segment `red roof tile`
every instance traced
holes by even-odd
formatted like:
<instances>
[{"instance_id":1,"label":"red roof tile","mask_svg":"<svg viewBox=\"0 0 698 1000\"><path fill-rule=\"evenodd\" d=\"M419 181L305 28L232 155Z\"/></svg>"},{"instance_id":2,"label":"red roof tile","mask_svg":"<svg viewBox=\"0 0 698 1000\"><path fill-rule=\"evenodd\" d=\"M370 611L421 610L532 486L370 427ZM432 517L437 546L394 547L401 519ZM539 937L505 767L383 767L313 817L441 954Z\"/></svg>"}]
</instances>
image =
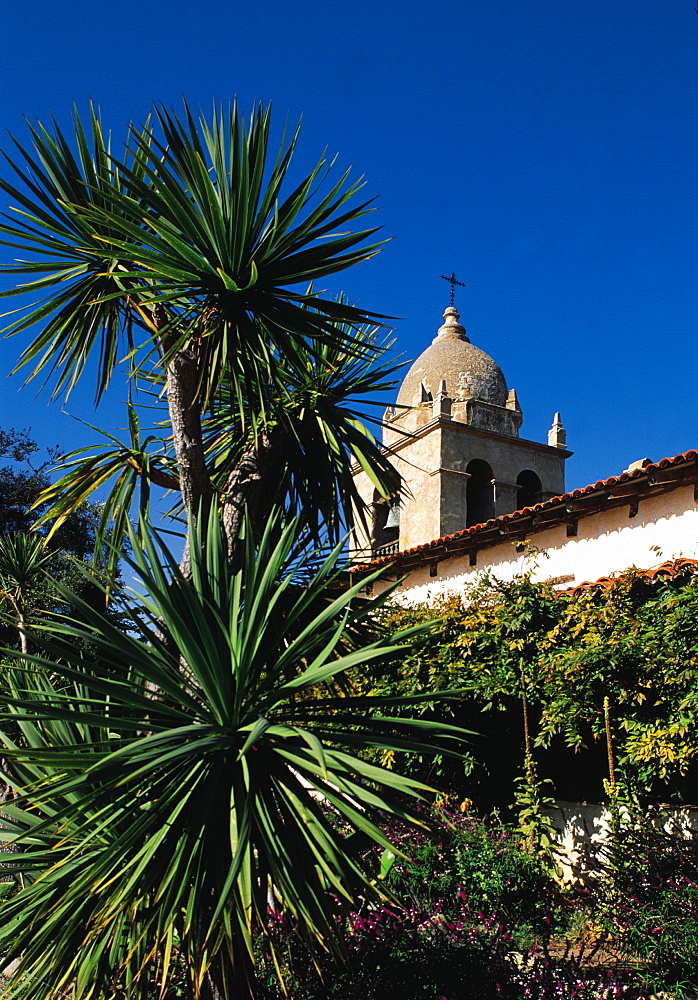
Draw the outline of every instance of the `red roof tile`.
<instances>
[{"instance_id":1,"label":"red roof tile","mask_svg":"<svg viewBox=\"0 0 698 1000\"><path fill-rule=\"evenodd\" d=\"M641 570L637 570L637 577L651 583L656 582L661 578L668 579L675 579L679 577L698 574L698 559L679 558L675 560L668 560L653 568ZM595 581L585 581L570 588L566 592L576 595L584 591L596 589L607 589L617 581L619 577L612 577L604 576Z\"/></svg>"}]
</instances>

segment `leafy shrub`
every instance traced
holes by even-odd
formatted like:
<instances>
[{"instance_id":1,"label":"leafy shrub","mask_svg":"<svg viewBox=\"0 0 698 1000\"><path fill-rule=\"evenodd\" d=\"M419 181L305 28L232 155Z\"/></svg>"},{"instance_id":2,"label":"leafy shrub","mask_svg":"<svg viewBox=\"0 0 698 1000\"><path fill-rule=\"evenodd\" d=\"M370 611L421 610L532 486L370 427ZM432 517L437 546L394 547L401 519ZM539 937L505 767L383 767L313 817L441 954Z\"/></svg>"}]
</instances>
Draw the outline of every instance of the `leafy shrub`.
<instances>
[{"instance_id":1,"label":"leafy shrub","mask_svg":"<svg viewBox=\"0 0 698 1000\"><path fill-rule=\"evenodd\" d=\"M438 606L392 607L386 612L394 628L432 621L433 627L390 672L373 674L376 691L389 694L402 690L417 694L450 689L465 691L462 699L422 707L430 719L439 713L446 723L456 721L482 735L473 741L468 773L445 769L440 783L460 799L467 795L481 807L511 804L514 778L526 750L534 749L544 775L553 779L558 797L595 800L603 794L605 726L604 703L609 698L617 759L648 797L696 801L698 790L698 575L685 568L685 576L649 582L633 570L620 575L608 587L574 594L558 592L524 573L512 582L485 577L470 592L443 600ZM531 747L526 745L522 723L524 690L529 718Z\"/></svg>"},{"instance_id":2,"label":"leafy shrub","mask_svg":"<svg viewBox=\"0 0 698 1000\"><path fill-rule=\"evenodd\" d=\"M598 888L598 908L602 922L615 937L627 955L640 961L654 984L682 984L685 995L698 996L698 836L694 831L686 835L666 832L663 826L664 816L660 813L645 815L631 808L620 812L606 858L605 877Z\"/></svg>"},{"instance_id":3,"label":"leafy shrub","mask_svg":"<svg viewBox=\"0 0 698 1000\"><path fill-rule=\"evenodd\" d=\"M494 914L472 913L465 899L449 900L448 915L439 905L402 907L386 905L351 913L345 925L347 965L337 970L328 964L320 969L313 968L289 925L278 927L279 936L286 939L289 949L289 963L285 977L289 997L293 1000L318 1000L326 998L341 1000L369 1000L374 997L389 1000L493 1000L510 995L501 991L511 974L506 957L511 948L511 934ZM267 972L260 977L259 1000L280 1000L283 995L267 953L257 967Z\"/></svg>"},{"instance_id":4,"label":"leafy shrub","mask_svg":"<svg viewBox=\"0 0 698 1000\"><path fill-rule=\"evenodd\" d=\"M388 834L397 851L388 859L375 857L375 868L395 902L350 913L344 929L349 968L343 972L329 967L314 971L305 957L292 927L280 920L275 932L287 942L289 959L288 976L292 1000L309 1000L320 997L365 1000L376 996L384 1000L514 1000L520 996L520 970L511 957L515 950L551 925L546 908L561 892L540 862L522 849L519 835L495 819L488 824L472 817L439 813L430 834L392 827ZM270 1000L281 996L273 978L269 955L261 996ZM533 964L537 969L540 960L534 955Z\"/></svg>"},{"instance_id":5,"label":"leafy shrub","mask_svg":"<svg viewBox=\"0 0 698 1000\"><path fill-rule=\"evenodd\" d=\"M496 913L501 920L518 929L520 925L539 927L552 902L559 894L559 888L542 863L523 848L520 835L500 822L496 815L487 823L473 817L455 814L443 815L432 836L418 838L413 835L403 848L409 856L409 861L396 860L386 882L400 898L411 900L413 904L440 903L443 908L451 899L457 907L460 900L466 900L470 911Z\"/></svg>"}]
</instances>

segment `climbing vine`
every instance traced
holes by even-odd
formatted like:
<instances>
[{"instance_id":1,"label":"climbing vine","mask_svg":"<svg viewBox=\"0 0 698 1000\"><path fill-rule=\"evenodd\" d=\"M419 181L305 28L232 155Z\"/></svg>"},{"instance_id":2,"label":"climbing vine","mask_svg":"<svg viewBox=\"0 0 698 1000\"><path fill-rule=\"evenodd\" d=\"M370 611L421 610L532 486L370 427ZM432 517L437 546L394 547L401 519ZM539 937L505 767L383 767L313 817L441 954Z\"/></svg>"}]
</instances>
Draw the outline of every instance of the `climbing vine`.
<instances>
[{"instance_id":1,"label":"climbing vine","mask_svg":"<svg viewBox=\"0 0 698 1000\"><path fill-rule=\"evenodd\" d=\"M606 587L563 594L525 574L507 583L488 575L464 595L450 597L436 606L411 608L393 606L385 613L394 626L430 621L432 627L390 671L363 682L382 692L405 691L417 693L460 688L462 696L441 706L426 702L422 710L432 718L438 711L483 735L475 739L468 774L448 776L454 794L512 802L514 783L530 754L543 774L550 771L568 775L566 787L554 789L564 797L603 796L604 781L616 782L616 768L645 796L696 801L698 794L698 577L687 572L683 577L649 582L637 572L627 571ZM574 789L574 774L591 775L583 789Z\"/></svg>"}]
</instances>

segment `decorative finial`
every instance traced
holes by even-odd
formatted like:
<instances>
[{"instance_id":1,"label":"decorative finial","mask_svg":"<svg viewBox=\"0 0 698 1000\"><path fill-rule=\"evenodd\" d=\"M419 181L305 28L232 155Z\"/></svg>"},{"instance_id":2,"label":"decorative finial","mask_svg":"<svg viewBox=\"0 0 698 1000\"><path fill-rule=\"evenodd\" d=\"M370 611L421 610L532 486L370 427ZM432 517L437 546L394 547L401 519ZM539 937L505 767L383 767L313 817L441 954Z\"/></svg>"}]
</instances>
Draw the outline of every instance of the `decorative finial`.
<instances>
[{"instance_id":1,"label":"decorative finial","mask_svg":"<svg viewBox=\"0 0 698 1000\"><path fill-rule=\"evenodd\" d=\"M566 432L563 427L561 420L561 414L556 411L552 426L548 433L548 445L552 447L566 448Z\"/></svg>"},{"instance_id":2,"label":"decorative finial","mask_svg":"<svg viewBox=\"0 0 698 1000\"><path fill-rule=\"evenodd\" d=\"M469 342L465 329L459 321L459 314L455 306L451 305L446 308L443 315L444 322L439 328L434 343L441 337L455 338Z\"/></svg>"},{"instance_id":3,"label":"decorative finial","mask_svg":"<svg viewBox=\"0 0 698 1000\"><path fill-rule=\"evenodd\" d=\"M454 307L455 286L458 285L462 287L466 287L465 283L458 281L455 276L455 272L452 272L450 277L444 275L440 275L442 279L450 283L451 286L450 291L450 306Z\"/></svg>"}]
</instances>

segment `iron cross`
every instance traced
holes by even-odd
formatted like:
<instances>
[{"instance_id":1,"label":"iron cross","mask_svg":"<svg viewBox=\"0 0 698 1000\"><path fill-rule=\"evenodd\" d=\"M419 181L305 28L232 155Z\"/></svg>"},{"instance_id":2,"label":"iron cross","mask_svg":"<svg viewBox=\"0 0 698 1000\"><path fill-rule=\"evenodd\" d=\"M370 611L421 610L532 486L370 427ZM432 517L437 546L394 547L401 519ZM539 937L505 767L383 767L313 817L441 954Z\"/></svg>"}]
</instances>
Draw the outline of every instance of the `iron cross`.
<instances>
[{"instance_id":1,"label":"iron cross","mask_svg":"<svg viewBox=\"0 0 698 1000\"><path fill-rule=\"evenodd\" d=\"M465 288L465 283L458 281L455 276L455 272L452 272L450 277L443 275L440 276L445 280L451 284L450 293L450 307L454 306L455 285L458 285Z\"/></svg>"}]
</instances>

